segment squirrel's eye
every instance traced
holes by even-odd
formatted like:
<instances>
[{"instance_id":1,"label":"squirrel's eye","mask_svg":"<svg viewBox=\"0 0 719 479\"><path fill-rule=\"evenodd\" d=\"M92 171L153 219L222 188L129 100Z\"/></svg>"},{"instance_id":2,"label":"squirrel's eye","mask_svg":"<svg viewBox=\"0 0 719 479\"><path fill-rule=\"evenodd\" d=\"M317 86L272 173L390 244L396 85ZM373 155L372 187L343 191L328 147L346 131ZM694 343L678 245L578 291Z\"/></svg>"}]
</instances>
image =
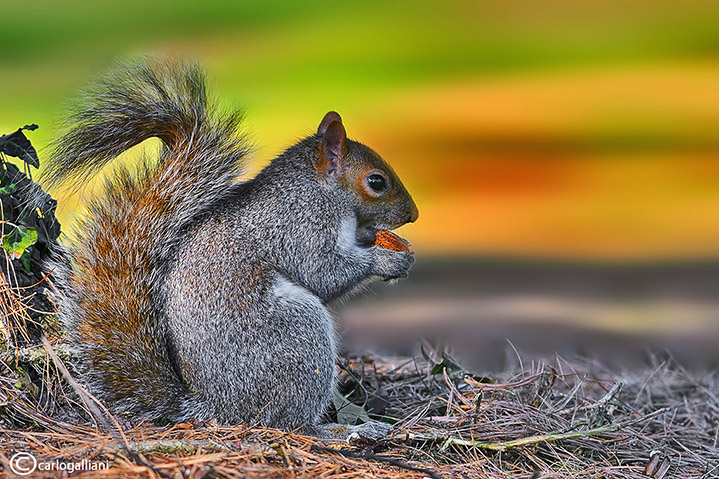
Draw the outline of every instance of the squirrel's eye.
<instances>
[{"instance_id":1,"label":"squirrel's eye","mask_svg":"<svg viewBox=\"0 0 719 479\"><path fill-rule=\"evenodd\" d=\"M373 192L377 193L384 193L387 189L387 182L384 176L377 173L372 174L368 175L366 180L368 185Z\"/></svg>"}]
</instances>

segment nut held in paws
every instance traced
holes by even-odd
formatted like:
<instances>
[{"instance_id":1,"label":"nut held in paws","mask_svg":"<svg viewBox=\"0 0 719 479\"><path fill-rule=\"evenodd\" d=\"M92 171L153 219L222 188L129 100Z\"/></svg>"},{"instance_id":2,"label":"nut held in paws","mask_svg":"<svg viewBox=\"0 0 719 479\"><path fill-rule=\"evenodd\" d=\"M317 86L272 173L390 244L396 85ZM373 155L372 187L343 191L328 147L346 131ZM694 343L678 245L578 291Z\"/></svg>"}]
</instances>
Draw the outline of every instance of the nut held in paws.
<instances>
[{"instance_id":1,"label":"nut held in paws","mask_svg":"<svg viewBox=\"0 0 719 479\"><path fill-rule=\"evenodd\" d=\"M381 230L376 233L375 244L380 247L394 251L409 251L410 242L392 232L387 230Z\"/></svg>"}]
</instances>

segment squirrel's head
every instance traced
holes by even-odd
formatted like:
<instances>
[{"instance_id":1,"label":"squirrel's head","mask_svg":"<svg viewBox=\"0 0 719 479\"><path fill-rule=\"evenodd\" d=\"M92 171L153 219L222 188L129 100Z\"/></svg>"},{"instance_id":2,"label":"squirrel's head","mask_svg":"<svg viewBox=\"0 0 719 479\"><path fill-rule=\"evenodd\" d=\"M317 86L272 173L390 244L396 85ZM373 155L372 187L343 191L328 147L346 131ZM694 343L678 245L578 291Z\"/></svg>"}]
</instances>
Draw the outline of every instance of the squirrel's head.
<instances>
[{"instance_id":1,"label":"squirrel's head","mask_svg":"<svg viewBox=\"0 0 719 479\"><path fill-rule=\"evenodd\" d=\"M314 159L314 164L318 177L322 180L334 180L338 186L350 194L358 221L357 239L361 244L370 245L375 241L375 235L378 230L391 230L410 222L416 221L418 217L418 209L412 198L393 169L375 152L365 145L348 139L340 115L332 111L325 115L318 128L321 140Z\"/></svg>"}]
</instances>

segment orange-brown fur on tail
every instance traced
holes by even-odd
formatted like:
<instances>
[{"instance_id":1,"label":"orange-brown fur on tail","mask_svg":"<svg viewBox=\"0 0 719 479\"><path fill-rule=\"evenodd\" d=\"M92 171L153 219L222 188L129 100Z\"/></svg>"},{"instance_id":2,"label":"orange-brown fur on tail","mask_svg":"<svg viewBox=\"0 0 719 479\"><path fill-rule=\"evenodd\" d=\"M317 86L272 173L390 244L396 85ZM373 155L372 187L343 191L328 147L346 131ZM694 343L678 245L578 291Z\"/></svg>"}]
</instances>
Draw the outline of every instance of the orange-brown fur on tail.
<instances>
[{"instance_id":1,"label":"orange-brown fur on tail","mask_svg":"<svg viewBox=\"0 0 719 479\"><path fill-rule=\"evenodd\" d=\"M115 410L177 420L181 410L187 410L188 392L176 368L159 308L163 300L159 285L166 266L171 260L178 239L231 192L248 149L246 142L236 133L242 116L236 111L221 112L214 108L206 95L203 74L198 65L146 61L123 66L103 79L95 90L84 96L68 123L66 133L58 139L44 179L52 186L72 180L80 183L123 151L151 137L162 138L163 147L154 166L145 163L136 174L121 168L106 184L105 190L89 206L89 213L78 229L77 239L71 251L56 264L61 288L58 294L60 318L83 349L87 364L86 383L99 398L115 405ZM165 392L152 385L164 384Z\"/></svg>"}]
</instances>

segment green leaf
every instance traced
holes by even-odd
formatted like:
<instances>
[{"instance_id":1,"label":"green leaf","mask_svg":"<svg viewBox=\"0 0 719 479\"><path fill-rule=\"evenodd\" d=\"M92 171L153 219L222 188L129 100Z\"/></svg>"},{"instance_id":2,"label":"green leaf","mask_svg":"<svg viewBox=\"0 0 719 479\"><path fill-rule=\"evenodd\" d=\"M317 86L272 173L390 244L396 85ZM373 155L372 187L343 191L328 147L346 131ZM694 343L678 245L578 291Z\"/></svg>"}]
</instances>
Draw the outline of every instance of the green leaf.
<instances>
[{"instance_id":1,"label":"green leaf","mask_svg":"<svg viewBox=\"0 0 719 479\"><path fill-rule=\"evenodd\" d=\"M14 192L16 188L16 186L14 183L10 183L9 185L2 187L0 187L0 193L5 194L10 194Z\"/></svg>"},{"instance_id":2,"label":"green leaf","mask_svg":"<svg viewBox=\"0 0 719 479\"><path fill-rule=\"evenodd\" d=\"M432 374L430 375L437 375L442 373L445 367L444 363L438 363L433 366L430 373Z\"/></svg>"},{"instance_id":3,"label":"green leaf","mask_svg":"<svg viewBox=\"0 0 719 479\"><path fill-rule=\"evenodd\" d=\"M450 378L455 379L460 379L466 375L469 375L465 368L459 364L457 360L453 358L450 354L443 352L442 355L442 362L433 365L431 372L432 375L437 375L441 374L445 371Z\"/></svg>"},{"instance_id":4,"label":"green leaf","mask_svg":"<svg viewBox=\"0 0 719 479\"><path fill-rule=\"evenodd\" d=\"M365 423L371 421L366 411L361 407L352 403L345 397L336 390L335 389L333 400L334 405L337 411L337 422L341 424L346 424L355 425Z\"/></svg>"},{"instance_id":5,"label":"green leaf","mask_svg":"<svg viewBox=\"0 0 719 479\"><path fill-rule=\"evenodd\" d=\"M37 125L27 125L10 134L0 136L0 152L7 154L7 155L19 158L28 164L37 168L39 167L39 160L35 149L21 130L27 130L31 131L37 129Z\"/></svg>"},{"instance_id":6,"label":"green leaf","mask_svg":"<svg viewBox=\"0 0 719 479\"><path fill-rule=\"evenodd\" d=\"M35 244L38 238L37 232L35 228L28 228L20 226L16 229L19 234L19 241L12 242L11 240L12 232L3 236L3 247L9 256L13 259L17 259L21 257L29 247Z\"/></svg>"},{"instance_id":7,"label":"green leaf","mask_svg":"<svg viewBox=\"0 0 719 479\"><path fill-rule=\"evenodd\" d=\"M30 256L29 251L25 250L22 254L20 258L21 262L22 262L23 266L27 272L31 271L30 261Z\"/></svg>"},{"instance_id":8,"label":"green leaf","mask_svg":"<svg viewBox=\"0 0 719 479\"><path fill-rule=\"evenodd\" d=\"M496 380L492 378L484 376L478 376L476 375L471 378L480 383L487 384L495 384Z\"/></svg>"}]
</instances>

